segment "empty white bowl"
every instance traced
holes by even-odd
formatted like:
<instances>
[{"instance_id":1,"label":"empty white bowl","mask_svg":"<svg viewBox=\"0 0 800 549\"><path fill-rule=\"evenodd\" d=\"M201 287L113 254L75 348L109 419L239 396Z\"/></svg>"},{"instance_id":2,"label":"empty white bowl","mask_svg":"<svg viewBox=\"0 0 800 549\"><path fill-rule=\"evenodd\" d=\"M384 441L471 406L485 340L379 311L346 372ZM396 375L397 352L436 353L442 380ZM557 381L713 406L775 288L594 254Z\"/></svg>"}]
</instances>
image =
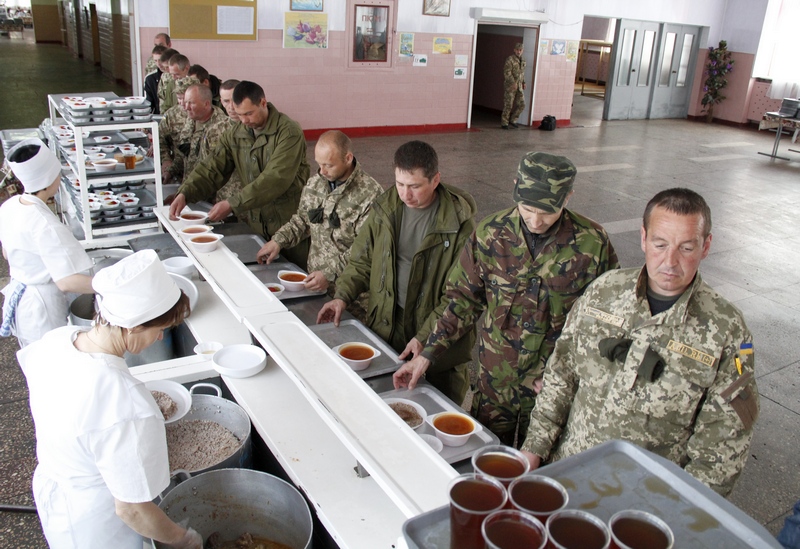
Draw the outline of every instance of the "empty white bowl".
<instances>
[{"instance_id":1,"label":"empty white bowl","mask_svg":"<svg viewBox=\"0 0 800 549\"><path fill-rule=\"evenodd\" d=\"M222 375L235 378L244 378L252 376L263 370L266 365L266 354L264 350L257 346L245 344L231 345L224 347L215 353L212 358L213 366L216 371Z\"/></svg>"},{"instance_id":2,"label":"empty white bowl","mask_svg":"<svg viewBox=\"0 0 800 549\"><path fill-rule=\"evenodd\" d=\"M442 452L444 446L441 440L436 437L432 435L424 434L419 434L420 437L430 446L438 453Z\"/></svg>"},{"instance_id":3,"label":"empty white bowl","mask_svg":"<svg viewBox=\"0 0 800 549\"><path fill-rule=\"evenodd\" d=\"M184 226L197 225L204 225L209 215L205 212L199 211L185 211L180 214L179 218Z\"/></svg>"},{"instance_id":4,"label":"empty white bowl","mask_svg":"<svg viewBox=\"0 0 800 549\"><path fill-rule=\"evenodd\" d=\"M427 413L423 407L419 404L410 400L401 398L385 398L384 401L387 405L398 404L403 404L409 406L415 410L421 419L420 423L417 425L410 428L416 430L425 424L425 420L427 416Z\"/></svg>"},{"instance_id":5,"label":"empty white bowl","mask_svg":"<svg viewBox=\"0 0 800 549\"><path fill-rule=\"evenodd\" d=\"M197 344L193 349L196 354L202 357L207 360L211 360L216 353L223 348L222 343L214 341L208 341L201 343Z\"/></svg>"},{"instance_id":6,"label":"empty white bowl","mask_svg":"<svg viewBox=\"0 0 800 549\"><path fill-rule=\"evenodd\" d=\"M179 230L179 234L185 241L189 241L193 237L213 231L213 227L206 225L189 225L191 226L184 227Z\"/></svg>"},{"instance_id":7,"label":"empty white bowl","mask_svg":"<svg viewBox=\"0 0 800 549\"><path fill-rule=\"evenodd\" d=\"M348 342L337 346L332 349L349 366L355 371L365 370L375 358L381 355L380 351L367 344L359 342Z\"/></svg>"},{"instance_id":8,"label":"empty white bowl","mask_svg":"<svg viewBox=\"0 0 800 549\"><path fill-rule=\"evenodd\" d=\"M482 430L482 426L470 416L463 413L452 411L446 411L427 417L427 421L433 428L437 437L445 446L458 447L465 445L472 434L476 433Z\"/></svg>"},{"instance_id":9,"label":"empty white bowl","mask_svg":"<svg viewBox=\"0 0 800 549\"><path fill-rule=\"evenodd\" d=\"M163 260L162 263L168 272L177 274L182 276L189 277L191 276L195 269L192 260L185 256L175 256Z\"/></svg>"},{"instance_id":10,"label":"empty white bowl","mask_svg":"<svg viewBox=\"0 0 800 549\"><path fill-rule=\"evenodd\" d=\"M214 251L217 247L219 242L224 236L212 233L208 233L190 238L189 242L195 250L200 253L206 253Z\"/></svg>"},{"instance_id":11,"label":"empty white bowl","mask_svg":"<svg viewBox=\"0 0 800 549\"><path fill-rule=\"evenodd\" d=\"M299 271L279 270L278 274L278 278L280 282L285 288L287 291L292 292L302 291L305 287L303 280L307 277L306 273ZM291 280L291 278L298 278L297 280ZM289 276L289 279L285 278Z\"/></svg>"},{"instance_id":12,"label":"empty white bowl","mask_svg":"<svg viewBox=\"0 0 800 549\"><path fill-rule=\"evenodd\" d=\"M285 291L285 287L281 284L275 283L268 283L264 285L272 292L275 297L280 297L283 293Z\"/></svg>"},{"instance_id":13,"label":"empty white bowl","mask_svg":"<svg viewBox=\"0 0 800 549\"><path fill-rule=\"evenodd\" d=\"M115 159L101 159L92 162L92 164L98 172L108 172L116 170L118 163Z\"/></svg>"}]
</instances>

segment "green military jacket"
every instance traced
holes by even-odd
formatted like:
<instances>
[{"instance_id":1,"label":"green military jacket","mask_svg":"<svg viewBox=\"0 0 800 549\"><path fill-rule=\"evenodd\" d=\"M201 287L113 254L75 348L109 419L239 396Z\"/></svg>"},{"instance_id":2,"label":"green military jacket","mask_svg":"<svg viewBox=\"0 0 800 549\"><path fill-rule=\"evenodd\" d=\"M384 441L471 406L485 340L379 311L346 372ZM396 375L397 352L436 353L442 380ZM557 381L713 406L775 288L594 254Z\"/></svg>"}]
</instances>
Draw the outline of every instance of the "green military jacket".
<instances>
[{"instance_id":1,"label":"green military jacket","mask_svg":"<svg viewBox=\"0 0 800 549\"><path fill-rule=\"evenodd\" d=\"M545 372L543 390L538 396L523 449L553 461L572 455L612 439L627 440L671 460L722 495L728 495L744 467L759 410L759 398L755 380L752 337L739 310L704 283L698 272L692 284L668 310L652 316L647 299L647 276L645 268L614 270L597 279L575 304ZM610 337L631 340L628 354L613 360L602 355L598 343ZM647 355L655 352L666 365L654 382L639 373Z\"/></svg>"},{"instance_id":2,"label":"green military jacket","mask_svg":"<svg viewBox=\"0 0 800 549\"><path fill-rule=\"evenodd\" d=\"M308 268L310 272L321 271L329 282L334 282L344 269L350 257L350 253L358 232L367 218L372 202L384 191L379 183L363 171L359 162L354 159L355 169L348 179L331 192L328 180L317 174L310 179L302 192L299 208L289 221L271 237L283 248L295 246L305 238L310 237L310 246ZM332 223L334 217L337 221Z\"/></svg>"},{"instance_id":3,"label":"green military jacket","mask_svg":"<svg viewBox=\"0 0 800 549\"><path fill-rule=\"evenodd\" d=\"M462 252L458 263L452 271L447 287L448 306L428 340L423 355L434 361L456 340L475 326L484 311L485 315L479 326L481 368L478 383L478 391L491 390L506 395L509 404L523 385L533 397L533 382L542 375L545 365L563 328L569 310L588 285L604 272L619 267L616 254L604 229L589 219L565 209L536 257L532 257L522 230L523 221L516 206L493 214L481 221Z\"/></svg>"},{"instance_id":4,"label":"green military jacket","mask_svg":"<svg viewBox=\"0 0 800 549\"><path fill-rule=\"evenodd\" d=\"M199 162L177 191L185 195L187 202L194 202L208 198L224 186L235 171L244 185L241 191L227 200L239 219L246 219L254 230L268 239L290 220L298 207L302 190L309 176L309 167L306 157L306 144L303 132L297 123L268 103L269 114L264 130L254 137L246 126L239 121L222 134L217 147L211 155ZM288 252L287 258L304 266L308 248L306 243L301 259ZM257 215L248 217L247 212Z\"/></svg>"},{"instance_id":5,"label":"green military jacket","mask_svg":"<svg viewBox=\"0 0 800 549\"><path fill-rule=\"evenodd\" d=\"M525 83L524 76L526 64L525 60L513 53L512 55L508 56L504 64L503 74L504 76L504 86L507 91L515 89L521 91L522 91Z\"/></svg>"},{"instance_id":6,"label":"green military jacket","mask_svg":"<svg viewBox=\"0 0 800 549\"><path fill-rule=\"evenodd\" d=\"M445 285L464 245L475 227L473 217L476 211L476 203L468 193L441 183L436 189L440 200L433 226L425 237L412 262L405 308L407 319L413 311L412 325L406 328L407 333L416 333L415 338L424 344L449 301L445 296ZM368 291L367 325L385 340L389 341L394 330L396 299L396 265L397 237L404 205L398 195L396 187L392 186L375 201L367 221L355 240L350 261L337 282L335 297L351 304L363 291ZM431 368L430 372L439 372L470 361L475 338L474 330L462 336Z\"/></svg>"},{"instance_id":7,"label":"green military jacket","mask_svg":"<svg viewBox=\"0 0 800 549\"><path fill-rule=\"evenodd\" d=\"M177 104L177 99L174 91L175 87L175 81L169 72L163 72L157 88L157 95L159 99L159 109L162 114Z\"/></svg>"},{"instance_id":8,"label":"green military jacket","mask_svg":"<svg viewBox=\"0 0 800 549\"><path fill-rule=\"evenodd\" d=\"M170 174L179 179L182 177L183 155L178 148L179 140L179 136L186 123L191 121L186 112L180 105L176 105L166 111L161 110L163 117L159 123L159 137L160 159L162 164L172 161L173 165L170 168Z\"/></svg>"}]
</instances>

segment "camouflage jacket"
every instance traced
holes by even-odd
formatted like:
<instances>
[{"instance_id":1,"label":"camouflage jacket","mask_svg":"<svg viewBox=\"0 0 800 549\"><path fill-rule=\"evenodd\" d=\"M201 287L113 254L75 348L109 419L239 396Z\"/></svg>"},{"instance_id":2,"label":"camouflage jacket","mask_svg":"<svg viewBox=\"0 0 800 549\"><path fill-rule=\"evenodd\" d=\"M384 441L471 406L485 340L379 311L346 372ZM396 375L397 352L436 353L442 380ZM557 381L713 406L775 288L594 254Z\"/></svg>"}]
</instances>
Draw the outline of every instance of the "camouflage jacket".
<instances>
[{"instance_id":1,"label":"camouflage jacket","mask_svg":"<svg viewBox=\"0 0 800 549\"><path fill-rule=\"evenodd\" d=\"M505 89L509 90L516 87L516 89L521 91L525 82L524 72L525 74L526 61L514 54L512 54L505 60L503 72Z\"/></svg>"},{"instance_id":2,"label":"camouflage jacket","mask_svg":"<svg viewBox=\"0 0 800 549\"><path fill-rule=\"evenodd\" d=\"M603 273L619 267L615 251L604 229L594 222L566 209L536 257L532 258L522 230L523 220L515 207L494 214L481 221L464 248L447 284L447 293L450 303L427 342L423 355L434 361L451 343L474 326L485 310L479 329L481 372L477 387L496 385L498 379L505 388L516 387L524 383L532 386L533 381L542 376L546 363L560 334L571 306L590 283Z\"/></svg>"},{"instance_id":3,"label":"camouflage jacket","mask_svg":"<svg viewBox=\"0 0 800 549\"><path fill-rule=\"evenodd\" d=\"M183 174L184 178L190 174L199 161L209 156L218 143L223 133L232 126L232 122L225 112L216 107L212 107L212 113L210 119L202 124L186 116L184 124L178 131L176 142L176 148L183 154L176 156L173 166L175 174Z\"/></svg>"},{"instance_id":4,"label":"camouflage jacket","mask_svg":"<svg viewBox=\"0 0 800 549\"><path fill-rule=\"evenodd\" d=\"M178 105L176 105L167 111L162 111L163 117L159 124L159 140L160 156L162 164L172 160L174 169L170 169L171 174L179 179L182 175L182 171L180 168L182 162L181 158L182 154L178 148L180 133L185 125L189 121L188 115L184 109ZM178 163L178 166L174 166L174 163Z\"/></svg>"},{"instance_id":5,"label":"camouflage jacket","mask_svg":"<svg viewBox=\"0 0 800 549\"><path fill-rule=\"evenodd\" d=\"M144 75L146 76L151 73L155 72L157 70L158 66L155 60L151 55L148 59L145 66L144 71Z\"/></svg>"},{"instance_id":6,"label":"camouflage jacket","mask_svg":"<svg viewBox=\"0 0 800 549\"><path fill-rule=\"evenodd\" d=\"M212 154L198 163L192 173L188 175L178 192L185 195L187 202L195 202L210 197L227 183L231 175L236 172L244 185L241 191L227 199L237 216L248 221L255 231L268 239L292 218L297 211L302 190L309 177L309 167L306 157L306 144L303 132L297 123L268 103L269 112L266 127L254 137L242 122L236 122L220 138L218 145ZM244 213L249 211L253 216L249 216Z\"/></svg>"},{"instance_id":7,"label":"camouflage jacket","mask_svg":"<svg viewBox=\"0 0 800 549\"><path fill-rule=\"evenodd\" d=\"M163 72L159 81L157 90L157 94L159 101L159 109L162 114L166 113L168 109L178 104L174 91L175 81L169 72Z\"/></svg>"},{"instance_id":8,"label":"camouflage jacket","mask_svg":"<svg viewBox=\"0 0 800 549\"><path fill-rule=\"evenodd\" d=\"M441 183L437 188L440 201L433 224L414 257L409 279L405 312L413 311L412 325L405 330L421 342L425 342L447 305L445 286L450 273L475 226L473 218L476 210L475 201L468 193ZM367 310L367 325L386 341L390 341L393 330L396 301L396 271L397 231L400 225L404 205L397 192L396 186L392 186L375 201L367 220L355 240L349 263L337 281L335 297L351 303L364 291L369 291L369 304ZM431 369L435 373L470 361L475 338L473 330L453 344Z\"/></svg>"},{"instance_id":9,"label":"camouflage jacket","mask_svg":"<svg viewBox=\"0 0 800 549\"><path fill-rule=\"evenodd\" d=\"M727 495L744 467L759 410L751 335L738 309L701 281L700 274L670 309L652 317L646 296L647 280L646 269L613 270L597 280L574 305L545 373L543 391L539 394L523 448L553 461L572 455L611 439L625 439L671 460L722 495ZM600 355L598 343L606 338L624 338L632 340L627 356L613 361ZM647 354L654 352L664 361L665 369L654 382L638 374Z\"/></svg>"},{"instance_id":10,"label":"camouflage jacket","mask_svg":"<svg viewBox=\"0 0 800 549\"><path fill-rule=\"evenodd\" d=\"M310 235L310 248L308 262L309 272L322 271L329 282L334 282L345 267L350 257L350 251L360 228L366 220L371 204L384 191L379 183L363 171L360 164L354 159L355 169L348 179L331 192L328 180L318 174L311 178L302 192L297 213L273 235L273 239L283 248L294 246ZM321 217L314 221L310 220L310 212L322 208ZM336 220L332 225L332 217Z\"/></svg>"}]
</instances>

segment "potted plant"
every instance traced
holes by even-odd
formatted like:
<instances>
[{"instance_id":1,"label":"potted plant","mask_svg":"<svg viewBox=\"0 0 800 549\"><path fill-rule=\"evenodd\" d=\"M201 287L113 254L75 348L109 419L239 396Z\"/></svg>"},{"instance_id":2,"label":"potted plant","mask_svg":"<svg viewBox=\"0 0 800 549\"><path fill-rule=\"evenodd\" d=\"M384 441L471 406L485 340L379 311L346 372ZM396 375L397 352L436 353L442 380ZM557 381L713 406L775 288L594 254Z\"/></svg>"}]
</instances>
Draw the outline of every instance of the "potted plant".
<instances>
[{"instance_id":1,"label":"potted plant","mask_svg":"<svg viewBox=\"0 0 800 549\"><path fill-rule=\"evenodd\" d=\"M713 114L714 106L722 102L727 97L722 94L722 90L727 86L727 80L726 76L732 69L735 61L732 57L731 53L727 48L727 41L721 40L717 48L711 47L709 49L705 71L706 79L704 85L702 103L709 123L713 120Z\"/></svg>"}]
</instances>

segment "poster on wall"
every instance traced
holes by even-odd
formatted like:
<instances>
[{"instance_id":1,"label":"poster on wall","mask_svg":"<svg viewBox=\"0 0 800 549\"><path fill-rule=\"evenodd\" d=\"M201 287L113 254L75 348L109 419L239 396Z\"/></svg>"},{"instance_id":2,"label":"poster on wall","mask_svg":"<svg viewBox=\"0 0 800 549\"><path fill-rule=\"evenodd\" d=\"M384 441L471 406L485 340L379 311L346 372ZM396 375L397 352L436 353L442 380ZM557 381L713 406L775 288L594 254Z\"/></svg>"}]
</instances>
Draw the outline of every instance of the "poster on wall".
<instances>
[{"instance_id":1,"label":"poster on wall","mask_svg":"<svg viewBox=\"0 0 800 549\"><path fill-rule=\"evenodd\" d=\"M425 54L414 54L413 57L414 61L413 62L413 66L427 66L428 60L428 56Z\"/></svg>"},{"instance_id":2,"label":"poster on wall","mask_svg":"<svg viewBox=\"0 0 800 549\"><path fill-rule=\"evenodd\" d=\"M400 38L399 55L402 57L412 57L414 52L414 33L400 33Z\"/></svg>"},{"instance_id":3,"label":"poster on wall","mask_svg":"<svg viewBox=\"0 0 800 549\"><path fill-rule=\"evenodd\" d=\"M549 55L565 55L566 49L566 40L553 40L551 50Z\"/></svg>"},{"instance_id":4,"label":"poster on wall","mask_svg":"<svg viewBox=\"0 0 800 549\"><path fill-rule=\"evenodd\" d=\"M449 17L451 0L423 0L423 15L442 16Z\"/></svg>"},{"instance_id":5,"label":"poster on wall","mask_svg":"<svg viewBox=\"0 0 800 549\"><path fill-rule=\"evenodd\" d=\"M575 62L577 61L579 45L579 41L575 40L567 41L566 52L566 61L571 62Z\"/></svg>"},{"instance_id":6,"label":"poster on wall","mask_svg":"<svg viewBox=\"0 0 800 549\"><path fill-rule=\"evenodd\" d=\"M247 35L251 33L254 26L254 20L255 14L254 9L249 7L227 6L217 6L217 35Z\"/></svg>"},{"instance_id":7,"label":"poster on wall","mask_svg":"<svg viewBox=\"0 0 800 549\"><path fill-rule=\"evenodd\" d=\"M290 0L290 9L293 11L317 11L319 12L323 11L323 0Z\"/></svg>"},{"instance_id":8,"label":"poster on wall","mask_svg":"<svg viewBox=\"0 0 800 549\"><path fill-rule=\"evenodd\" d=\"M458 67L467 67L468 65L468 55L464 54L459 54L455 55L455 66Z\"/></svg>"},{"instance_id":9,"label":"poster on wall","mask_svg":"<svg viewBox=\"0 0 800 549\"><path fill-rule=\"evenodd\" d=\"M549 50L549 40L545 39L539 41L539 55L542 56L547 55Z\"/></svg>"},{"instance_id":10,"label":"poster on wall","mask_svg":"<svg viewBox=\"0 0 800 549\"><path fill-rule=\"evenodd\" d=\"M467 68L463 67L454 67L454 79L466 79L467 77Z\"/></svg>"},{"instance_id":11,"label":"poster on wall","mask_svg":"<svg viewBox=\"0 0 800 549\"><path fill-rule=\"evenodd\" d=\"M285 12L284 21L283 48L318 48L327 49L328 18L328 14L324 13Z\"/></svg>"},{"instance_id":12,"label":"poster on wall","mask_svg":"<svg viewBox=\"0 0 800 549\"><path fill-rule=\"evenodd\" d=\"M433 42L433 54L452 54L452 37L434 37Z\"/></svg>"}]
</instances>

